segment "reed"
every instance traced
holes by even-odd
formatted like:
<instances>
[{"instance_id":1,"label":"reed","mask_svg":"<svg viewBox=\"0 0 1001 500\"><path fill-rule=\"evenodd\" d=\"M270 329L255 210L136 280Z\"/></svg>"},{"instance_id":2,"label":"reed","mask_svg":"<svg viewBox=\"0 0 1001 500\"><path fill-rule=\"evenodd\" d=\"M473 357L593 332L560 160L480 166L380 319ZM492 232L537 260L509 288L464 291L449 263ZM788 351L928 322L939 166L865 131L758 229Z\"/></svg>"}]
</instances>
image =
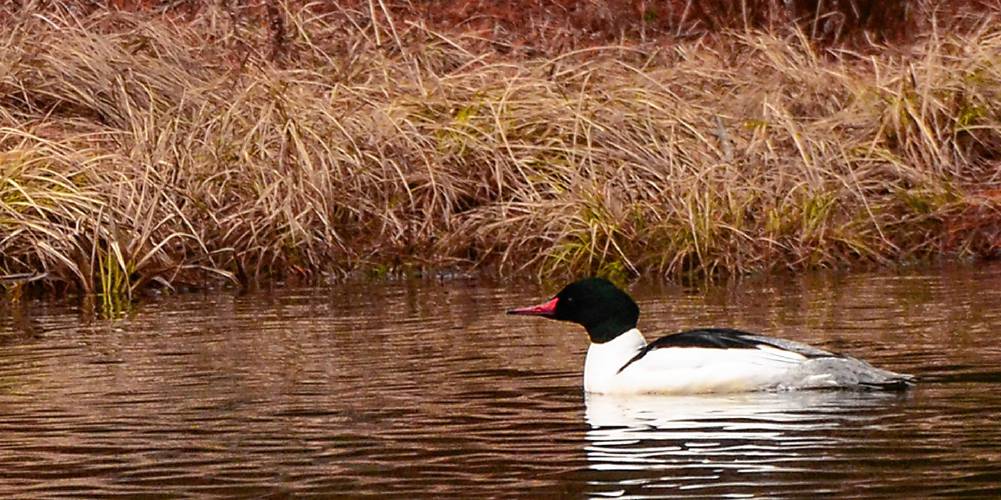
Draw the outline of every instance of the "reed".
<instances>
[{"instance_id":1,"label":"reed","mask_svg":"<svg viewBox=\"0 0 1001 500\"><path fill-rule=\"evenodd\" d=\"M623 43L534 56L498 53L477 36L441 32L368 1L366 10L278 4L257 18L207 3L194 15L27 6L3 15L0 60L0 284L102 294L110 306L148 287L334 279L348 275L470 270L504 275L651 274L679 278L770 270L899 263L938 258L990 258L1001 253L1001 34L997 8L962 30L929 29L906 46L868 47L865 51L819 45L801 28L779 31L740 30L669 44Z\"/></svg>"}]
</instances>

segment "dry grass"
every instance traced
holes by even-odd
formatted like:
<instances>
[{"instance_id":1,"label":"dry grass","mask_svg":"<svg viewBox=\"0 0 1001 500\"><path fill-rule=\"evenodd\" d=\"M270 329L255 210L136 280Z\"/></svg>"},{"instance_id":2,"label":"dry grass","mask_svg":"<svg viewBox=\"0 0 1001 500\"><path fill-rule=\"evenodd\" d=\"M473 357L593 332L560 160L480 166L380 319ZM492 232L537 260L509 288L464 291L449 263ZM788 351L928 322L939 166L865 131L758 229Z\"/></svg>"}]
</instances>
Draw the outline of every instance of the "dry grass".
<instances>
[{"instance_id":1,"label":"dry grass","mask_svg":"<svg viewBox=\"0 0 1001 500\"><path fill-rule=\"evenodd\" d=\"M470 40L387 15L352 9L322 13L290 5L265 13L266 24L208 4L189 20L175 15L26 7L4 16L0 49L0 281L11 288L26 283L126 298L153 282L163 286L342 276L349 273L476 269L503 274L654 273L672 277L951 258L998 256L1001 248L1001 29L994 10L967 31L949 34L934 29L912 45L871 55L815 47L800 30L785 35L743 31L666 46L607 46L541 57L503 57Z\"/></svg>"}]
</instances>

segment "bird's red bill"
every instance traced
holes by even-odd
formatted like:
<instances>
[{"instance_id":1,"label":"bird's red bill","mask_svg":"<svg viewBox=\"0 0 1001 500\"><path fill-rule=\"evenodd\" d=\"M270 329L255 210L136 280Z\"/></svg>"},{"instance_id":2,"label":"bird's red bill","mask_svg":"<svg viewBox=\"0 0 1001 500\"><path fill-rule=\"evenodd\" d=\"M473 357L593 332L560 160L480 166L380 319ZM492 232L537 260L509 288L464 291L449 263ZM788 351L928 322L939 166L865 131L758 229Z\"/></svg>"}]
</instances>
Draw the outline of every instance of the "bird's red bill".
<instances>
[{"instance_id":1,"label":"bird's red bill","mask_svg":"<svg viewBox=\"0 0 1001 500\"><path fill-rule=\"evenodd\" d=\"M521 315L534 315L538 316L551 317L555 316L558 298L554 298L549 301L544 303L532 306L514 309L507 311L508 314Z\"/></svg>"}]
</instances>

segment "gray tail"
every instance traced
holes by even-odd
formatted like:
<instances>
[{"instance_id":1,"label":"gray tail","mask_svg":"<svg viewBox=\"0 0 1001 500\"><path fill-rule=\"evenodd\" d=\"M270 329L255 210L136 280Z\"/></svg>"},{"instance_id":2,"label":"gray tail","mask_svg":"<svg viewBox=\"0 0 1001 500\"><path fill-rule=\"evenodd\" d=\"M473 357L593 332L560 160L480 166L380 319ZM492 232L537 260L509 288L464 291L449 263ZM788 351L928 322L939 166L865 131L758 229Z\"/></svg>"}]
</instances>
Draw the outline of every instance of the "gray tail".
<instances>
[{"instance_id":1,"label":"gray tail","mask_svg":"<svg viewBox=\"0 0 1001 500\"><path fill-rule=\"evenodd\" d=\"M915 385L915 376L904 374L900 374L883 370L879 370L884 373L866 380L861 380L858 382L859 386L874 390L897 391L904 391Z\"/></svg>"}]
</instances>

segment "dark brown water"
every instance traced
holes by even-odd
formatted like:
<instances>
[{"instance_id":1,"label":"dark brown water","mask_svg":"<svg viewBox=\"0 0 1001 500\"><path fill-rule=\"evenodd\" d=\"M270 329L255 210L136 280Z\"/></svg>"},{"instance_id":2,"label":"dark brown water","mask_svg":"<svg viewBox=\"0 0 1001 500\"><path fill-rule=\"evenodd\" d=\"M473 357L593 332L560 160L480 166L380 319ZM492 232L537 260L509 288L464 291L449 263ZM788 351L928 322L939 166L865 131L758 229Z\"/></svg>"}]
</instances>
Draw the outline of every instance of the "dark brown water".
<instances>
[{"instance_id":1,"label":"dark brown water","mask_svg":"<svg viewBox=\"0 0 1001 500\"><path fill-rule=\"evenodd\" d=\"M256 497L365 495L475 498L519 496L740 497L920 497L942 495L1001 496L1001 265L975 268L754 281L702 291L640 285L632 290L644 311L641 326L649 336L693 326L734 326L786 337L861 356L883 367L919 375L921 384L908 394L794 393L685 397L584 398L579 384L587 337L573 325L502 315L505 308L535 302L553 291L523 286L491 287L469 282L360 285L244 295L186 295L156 299L120 320L89 320L70 307L34 303L0 314L0 497Z\"/></svg>"}]
</instances>

